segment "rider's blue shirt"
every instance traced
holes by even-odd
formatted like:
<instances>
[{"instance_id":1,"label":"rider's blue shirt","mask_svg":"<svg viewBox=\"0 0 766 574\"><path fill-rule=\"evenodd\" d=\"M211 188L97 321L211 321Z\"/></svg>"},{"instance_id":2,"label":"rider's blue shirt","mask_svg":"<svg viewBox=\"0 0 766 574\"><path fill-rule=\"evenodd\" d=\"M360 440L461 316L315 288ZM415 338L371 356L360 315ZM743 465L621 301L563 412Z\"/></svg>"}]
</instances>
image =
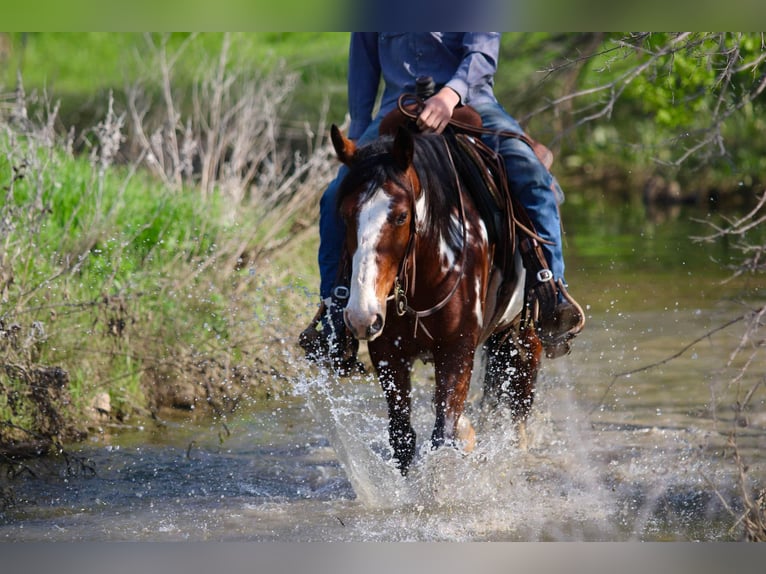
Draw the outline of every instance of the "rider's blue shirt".
<instances>
[{"instance_id":1,"label":"rider's blue shirt","mask_svg":"<svg viewBox=\"0 0 766 574\"><path fill-rule=\"evenodd\" d=\"M445 85L454 90L460 97L461 104L478 104L495 100L493 86L500 45L500 33L429 32L409 33L387 33L352 33L350 44L348 84L349 112L352 120L347 135L353 140L361 136L372 120L381 77L384 82L384 89L378 114L383 115L396 107L399 96L403 93L415 93L415 80L420 76L432 76L438 89Z\"/></svg>"}]
</instances>

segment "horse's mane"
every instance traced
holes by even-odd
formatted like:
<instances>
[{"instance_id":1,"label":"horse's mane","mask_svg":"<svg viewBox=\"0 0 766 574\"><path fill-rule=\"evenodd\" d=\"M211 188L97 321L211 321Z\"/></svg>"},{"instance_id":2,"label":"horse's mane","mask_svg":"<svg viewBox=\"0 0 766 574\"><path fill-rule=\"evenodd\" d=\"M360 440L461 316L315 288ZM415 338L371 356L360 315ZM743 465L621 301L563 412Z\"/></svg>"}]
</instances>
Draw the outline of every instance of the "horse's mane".
<instances>
[{"instance_id":1,"label":"horse's mane","mask_svg":"<svg viewBox=\"0 0 766 574\"><path fill-rule=\"evenodd\" d=\"M423 219L425 233L432 236L442 235L452 249L461 249L462 231L452 218L453 208L458 205L461 188L474 200L491 237L495 237L494 207L485 190L485 185L478 168L471 157L457 144L453 135L413 134L414 150L413 164L426 197L427 213L419 214ZM361 189L363 202L387 180L400 181L402 172L396 167L390 152L393 144L393 136L382 137L358 149L355 161L340 186L338 194L338 204L355 190Z\"/></svg>"}]
</instances>

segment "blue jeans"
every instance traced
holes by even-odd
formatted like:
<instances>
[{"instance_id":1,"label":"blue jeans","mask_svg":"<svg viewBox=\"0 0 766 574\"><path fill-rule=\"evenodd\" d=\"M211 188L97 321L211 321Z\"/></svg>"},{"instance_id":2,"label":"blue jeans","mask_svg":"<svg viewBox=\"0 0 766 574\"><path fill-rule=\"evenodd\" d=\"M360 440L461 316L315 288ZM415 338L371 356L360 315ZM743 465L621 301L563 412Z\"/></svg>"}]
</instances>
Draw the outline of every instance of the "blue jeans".
<instances>
[{"instance_id":1,"label":"blue jeans","mask_svg":"<svg viewBox=\"0 0 766 574\"><path fill-rule=\"evenodd\" d=\"M555 280L564 279L564 269L560 217L558 205L563 199L563 194L556 180L537 158L530 147L519 139L483 136L484 143L501 154L506 163L510 188L524 206L538 234L554 244L541 246ZM345 239L345 226L336 209L336 198L340 183L347 173L347 168L343 165L321 197L319 222L320 240L318 259L320 274L320 295L324 300L331 295L334 287ZM498 103L475 105L485 128L522 132L520 125ZM382 118L378 117L357 141L358 146L377 138L379 125Z\"/></svg>"},{"instance_id":2,"label":"blue jeans","mask_svg":"<svg viewBox=\"0 0 766 574\"><path fill-rule=\"evenodd\" d=\"M541 244L544 255L555 280L561 279L565 284L560 213L558 205L563 201L564 196L557 181L538 159L529 145L516 138L504 138L489 135L481 137L484 143L499 153L505 161L510 190L525 208L538 234L553 245ZM483 127L490 129L524 132L518 122L507 113L499 103L488 103L474 106L482 119Z\"/></svg>"}]
</instances>

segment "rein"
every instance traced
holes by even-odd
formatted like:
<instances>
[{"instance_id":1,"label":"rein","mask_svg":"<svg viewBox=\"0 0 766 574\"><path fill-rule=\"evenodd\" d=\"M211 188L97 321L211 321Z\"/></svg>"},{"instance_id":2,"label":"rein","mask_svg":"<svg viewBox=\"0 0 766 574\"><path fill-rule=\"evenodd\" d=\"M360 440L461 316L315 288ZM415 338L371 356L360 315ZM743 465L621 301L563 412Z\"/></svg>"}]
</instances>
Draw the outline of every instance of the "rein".
<instances>
[{"instance_id":1,"label":"rein","mask_svg":"<svg viewBox=\"0 0 766 574\"><path fill-rule=\"evenodd\" d=\"M526 133L507 130L494 130L459 121L453 117L449 120L449 124L466 133L479 137L486 135L494 136L504 138L511 138L518 139L529 145L543 165L549 170L553 162L553 153L543 144L529 137ZM419 96L412 94L402 94L399 98L397 104L400 113L411 120L416 120L424 106L424 101Z\"/></svg>"},{"instance_id":2,"label":"rein","mask_svg":"<svg viewBox=\"0 0 766 574\"><path fill-rule=\"evenodd\" d=\"M444 145L454 173L458 191L458 200L460 209L461 237L462 248L459 260L459 275L455 280L451 290L440 302L427 309L419 311L409 306L406 293L411 290L414 294L416 282L416 258L414 254L414 246L417 240L416 218L414 209L416 201L414 187L411 182L409 190L413 207L413 212L410 235L407 247L394 283L393 292L386 301L394 300L396 313L401 317L408 313L415 316L415 332L413 336L417 336L418 325L428 337L433 340L433 336L419 320L430 316L442 309L456 293L462 281L465 267L465 256L467 249L467 237L465 208L462 189L459 178L450 149L445 140ZM407 278L407 263L411 260L412 273L411 282Z\"/></svg>"}]
</instances>

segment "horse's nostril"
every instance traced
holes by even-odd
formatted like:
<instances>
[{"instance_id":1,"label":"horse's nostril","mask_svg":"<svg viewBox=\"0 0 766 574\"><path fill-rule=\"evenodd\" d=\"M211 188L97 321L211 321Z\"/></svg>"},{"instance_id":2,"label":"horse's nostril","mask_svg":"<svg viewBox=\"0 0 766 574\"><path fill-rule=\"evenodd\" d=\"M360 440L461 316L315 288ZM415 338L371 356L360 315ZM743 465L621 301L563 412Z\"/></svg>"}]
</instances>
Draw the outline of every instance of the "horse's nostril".
<instances>
[{"instance_id":1,"label":"horse's nostril","mask_svg":"<svg viewBox=\"0 0 766 574\"><path fill-rule=\"evenodd\" d=\"M378 333L382 329L383 325L383 318L380 314L376 314L375 318L373 322L368 329L368 336L372 336Z\"/></svg>"}]
</instances>

